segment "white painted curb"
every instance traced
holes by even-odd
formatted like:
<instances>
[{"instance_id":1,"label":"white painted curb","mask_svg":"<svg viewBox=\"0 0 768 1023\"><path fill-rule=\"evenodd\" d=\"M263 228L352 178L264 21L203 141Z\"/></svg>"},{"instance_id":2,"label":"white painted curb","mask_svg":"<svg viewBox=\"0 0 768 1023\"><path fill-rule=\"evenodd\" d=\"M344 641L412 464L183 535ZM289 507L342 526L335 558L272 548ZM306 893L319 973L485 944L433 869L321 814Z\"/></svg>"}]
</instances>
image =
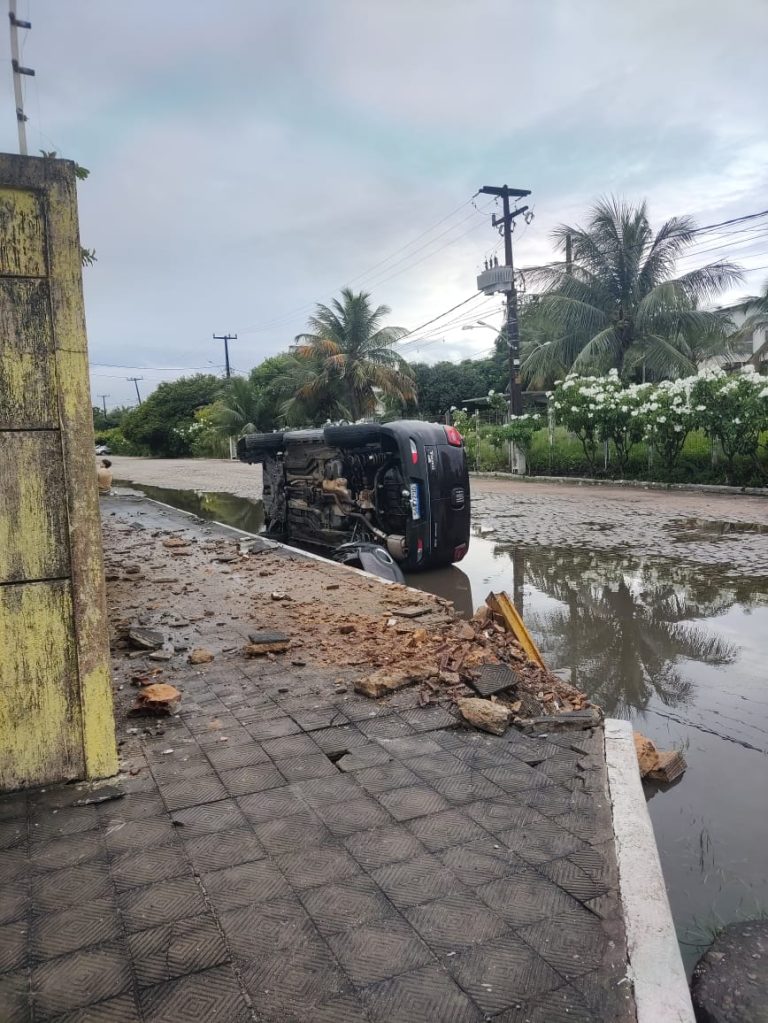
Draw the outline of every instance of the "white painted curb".
<instances>
[{"instance_id":1,"label":"white painted curb","mask_svg":"<svg viewBox=\"0 0 768 1023\"><path fill-rule=\"evenodd\" d=\"M631 724L617 719L605 719L605 749L621 895L631 975L633 980L638 1023L696 1023L660 864L654 833L641 784Z\"/></svg>"}]
</instances>

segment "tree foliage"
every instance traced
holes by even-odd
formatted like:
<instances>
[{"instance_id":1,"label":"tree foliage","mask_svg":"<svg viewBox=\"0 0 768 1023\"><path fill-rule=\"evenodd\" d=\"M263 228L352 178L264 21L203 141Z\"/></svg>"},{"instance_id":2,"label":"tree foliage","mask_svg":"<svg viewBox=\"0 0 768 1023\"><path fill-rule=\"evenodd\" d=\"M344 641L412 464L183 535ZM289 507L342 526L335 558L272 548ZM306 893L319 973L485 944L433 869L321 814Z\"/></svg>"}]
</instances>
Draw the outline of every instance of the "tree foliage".
<instances>
[{"instance_id":1,"label":"tree foliage","mask_svg":"<svg viewBox=\"0 0 768 1023\"><path fill-rule=\"evenodd\" d=\"M286 409L289 413L293 403L318 400L343 407L348 417L353 420L373 414L377 404L377 393L408 402L414 395L413 379L408 366L394 348L395 342L406 333L404 328L382 325L390 310L385 304L372 309L367 292L354 293L349 287L341 291L341 300L334 299L330 306L320 304L308 322L308 332L296 336L297 357L306 364L305 379L294 396L287 401Z\"/></svg>"},{"instance_id":2,"label":"tree foliage","mask_svg":"<svg viewBox=\"0 0 768 1023\"><path fill-rule=\"evenodd\" d=\"M504 374L494 359L467 359L457 363L444 361L431 365L416 363L411 365L418 398L418 412L423 419L442 421L446 413L472 399L481 398L491 391L503 391L506 384Z\"/></svg>"},{"instance_id":3,"label":"tree foliage","mask_svg":"<svg viewBox=\"0 0 768 1023\"><path fill-rule=\"evenodd\" d=\"M193 424L196 410L211 404L220 397L223 382L212 374L197 374L171 382L161 383L143 403L125 416L122 423L122 431L127 440L137 447L154 456L165 457L181 457L190 453L190 442L183 429Z\"/></svg>"},{"instance_id":4,"label":"tree foliage","mask_svg":"<svg viewBox=\"0 0 768 1023\"><path fill-rule=\"evenodd\" d=\"M562 251L568 238L572 239L573 265L553 264L535 271L530 278L546 287L537 304L549 336L531 348L525 360L524 371L529 378L545 377L564 368L602 372L615 367L625 379L637 378L642 366L653 379L693 373L704 356L726 349L729 323L722 314L702 310L701 304L714 298L725 288L742 279L736 266L720 260L676 277L676 263L696 237L694 221L686 217L670 218L654 235L644 202L635 206L615 197L597 202L591 209L586 227L559 226L553 236Z\"/></svg>"}]
</instances>

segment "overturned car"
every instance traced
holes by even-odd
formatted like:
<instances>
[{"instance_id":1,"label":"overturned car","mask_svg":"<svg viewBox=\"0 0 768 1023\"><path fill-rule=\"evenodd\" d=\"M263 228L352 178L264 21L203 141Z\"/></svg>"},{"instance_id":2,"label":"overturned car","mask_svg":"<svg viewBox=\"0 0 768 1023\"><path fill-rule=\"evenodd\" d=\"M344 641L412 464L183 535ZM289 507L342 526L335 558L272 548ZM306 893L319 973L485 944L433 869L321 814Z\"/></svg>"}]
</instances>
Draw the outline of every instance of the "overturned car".
<instances>
[{"instance_id":1,"label":"overturned car","mask_svg":"<svg viewBox=\"0 0 768 1023\"><path fill-rule=\"evenodd\" d=\"M402 576L390 567L408 571L459 562L467 552L470 532L470 499L468 469L462 438L454 427L415 421L396 421L388 423L332 426L316 429L247 435L237 442L238 458L247 463L263 463L263 492L267 533L286 542L313 546L343 562L355 564L381 575Z\"/></svg>"}]
</instances>

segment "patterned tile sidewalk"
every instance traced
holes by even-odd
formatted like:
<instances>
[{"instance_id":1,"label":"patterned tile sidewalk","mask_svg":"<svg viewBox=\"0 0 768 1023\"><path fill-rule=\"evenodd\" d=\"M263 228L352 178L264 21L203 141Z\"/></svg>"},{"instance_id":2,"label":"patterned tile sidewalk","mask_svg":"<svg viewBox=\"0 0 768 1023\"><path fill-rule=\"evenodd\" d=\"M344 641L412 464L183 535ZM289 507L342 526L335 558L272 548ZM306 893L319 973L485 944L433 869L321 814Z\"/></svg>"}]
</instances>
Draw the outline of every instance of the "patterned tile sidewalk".
<instances>
[{"instance_id":1,"label":"patterned tile sidewalk","mask_svg":"<svg viewBox=\"0 0 768 1023\"><path fill-rule=\"evenodd\" d=\"M187 672L180 716L134 734L125 731L123 754L133 772L122 781L125 797L98 805L72 806L82 793L73 785L0 797L0 1020L23 1023L183 1023L187 1021L333 1023L472 1023L492 1019L500 1023L619 1023L635 1020L620 908L600 731L532 739L513 730L499 739L459 728L446 708L418 708L407 691L385 706L333 688L333 675L314 669L231 660Z\"/></svg>"}]
</instances>

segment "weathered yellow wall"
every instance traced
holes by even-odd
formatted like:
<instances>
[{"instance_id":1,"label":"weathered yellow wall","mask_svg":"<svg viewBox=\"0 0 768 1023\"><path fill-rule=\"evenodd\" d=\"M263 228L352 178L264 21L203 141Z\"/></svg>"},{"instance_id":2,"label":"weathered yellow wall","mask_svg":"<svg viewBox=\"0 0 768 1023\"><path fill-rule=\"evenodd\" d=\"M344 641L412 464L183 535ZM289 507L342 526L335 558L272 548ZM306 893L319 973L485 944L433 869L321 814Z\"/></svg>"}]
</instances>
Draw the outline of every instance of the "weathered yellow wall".
<instances>
[{"instance_id":1,"label":"weathered yellow wall","mask_svg":"<svg viewBox=\"0 0 768 1023\"><path fill-rule=\"evenodd\" d=\"M93 452L93 435L81 279L74 168L69 162L0 155L0 790L73 778L107 776L117 770L99 515Z\"/></svg>"}]
</instances>

